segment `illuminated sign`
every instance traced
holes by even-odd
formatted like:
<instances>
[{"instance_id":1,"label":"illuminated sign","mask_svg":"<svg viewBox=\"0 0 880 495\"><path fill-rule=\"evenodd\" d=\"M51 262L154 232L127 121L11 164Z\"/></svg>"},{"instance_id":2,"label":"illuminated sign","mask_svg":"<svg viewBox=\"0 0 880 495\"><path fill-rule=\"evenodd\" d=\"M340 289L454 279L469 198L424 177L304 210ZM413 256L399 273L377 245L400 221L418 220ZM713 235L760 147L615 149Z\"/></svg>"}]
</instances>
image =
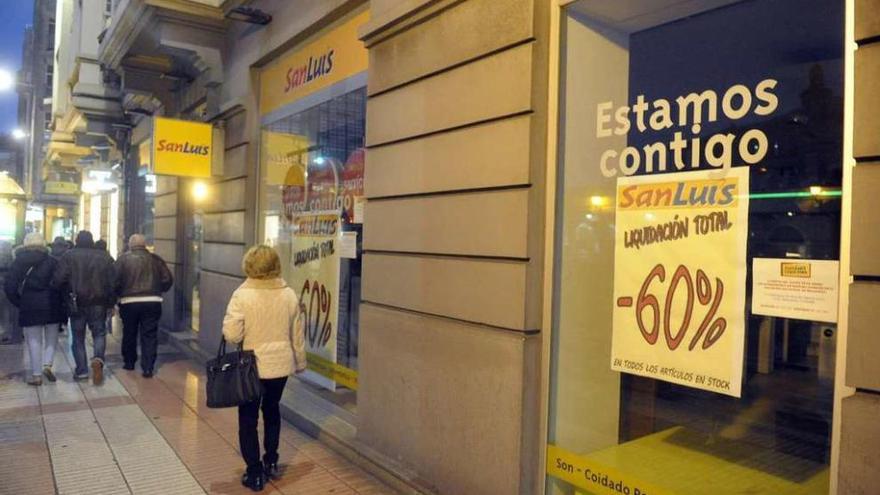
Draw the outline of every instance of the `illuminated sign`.
<instances>
[{"instance_id":1,"label":"illuminated sign","mask_svg":"<svg viewBox=\"0 0 880 495\"><path fill-rule=\"evenodd\" d=\"M364 71L368 69L368 52L358 37L358 28L368 21L370 12L366 11L353 17L300 48L292 51L268 65L261 73L261 86L260 109L261 114L267 114L312 93L316 92Z\"/></svg>"},{"instance_id":2,"label":"illuminated sign","mask_svg":"<svg viewBox=\"0 0 880 495\"><path fill-rule=\"evenodd\" d=\"M213 147L213 125L203 123L156 117L153 122L152 149L152 158L153 174L162 175L206 178L211 176Z\"/></svg>"},{"instance_id":3,"label":"illuminated sign","mask_svg":"<svg viewBox=\"0 0 880 495\"><path fill-rule=\"evenodd\" d=\"M44 193L47 194L70 195L74 195L79 193L79 184L72 182L48 181L44 183Z\"/></svg>"}]
</instances>

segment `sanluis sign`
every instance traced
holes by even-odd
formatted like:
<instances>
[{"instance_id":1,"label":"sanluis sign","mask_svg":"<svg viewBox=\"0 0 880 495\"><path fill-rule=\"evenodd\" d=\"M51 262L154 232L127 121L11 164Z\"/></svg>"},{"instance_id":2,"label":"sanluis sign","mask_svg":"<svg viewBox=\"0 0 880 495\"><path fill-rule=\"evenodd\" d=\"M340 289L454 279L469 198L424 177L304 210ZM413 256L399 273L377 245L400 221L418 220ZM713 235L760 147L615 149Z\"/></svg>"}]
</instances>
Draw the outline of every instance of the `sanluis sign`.
<instances>
[{"instance_id":1,"label":"sanluis sign","mask_svg":"<svg viewBox=\"0 0 880 495\"><path fill-rule=\"evenodd\" d=\"M358 38L357 29L369 20L369 12L366 11L353 17L300 48L294 49L270 64L261 72L260 111L264 115L306 96L328 87L368 69L368 52Z\"/></svg>"},{"instance_id":2,"label":"sanluis sign","mask_svg":"<svg viewBox=\"0 0 880 495\"><path fill-rule=\"evenodd\" d=\"M212 171L213 147L213 125L203 123L156 117L153 122L152 153L153 174L162 175L192 177L210 177Z\"/></svg>"}]
</instances>

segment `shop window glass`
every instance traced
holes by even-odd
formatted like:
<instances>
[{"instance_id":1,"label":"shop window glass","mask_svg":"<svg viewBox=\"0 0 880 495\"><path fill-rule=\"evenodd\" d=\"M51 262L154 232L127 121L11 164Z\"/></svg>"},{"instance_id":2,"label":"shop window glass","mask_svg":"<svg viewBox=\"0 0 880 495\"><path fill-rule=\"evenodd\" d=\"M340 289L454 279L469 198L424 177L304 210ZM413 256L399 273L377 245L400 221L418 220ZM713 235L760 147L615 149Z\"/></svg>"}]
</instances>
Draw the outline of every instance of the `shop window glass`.
<instances>
[{"instance_id":1,"label":"shop window glass","mask_svg":"<svg viewBox=\"0 0 880 495\"><path fill-rule=\"evenodd\" d=\"M362 220L366 89L362 88L333 98L264 126L261 141L261 230L264 242L276 247L282 257L283 277L299 296L305 312L309 371L300 379L315 392L341 406L353 411L356 397L358 360L358 305L360 300Z\"/></svg>"},{"instance_id":2,"label":"shop window glass","mask_svg":"<svg viewBox=\"0 0 880 495\"><path fill-rule=\"evenodd\" d=\"M828 492L836 337L836 299L841 207L844 66L843 57L844 2L817 0L772 0L688 2L667 9L664 2L618 2L611 0L581 0L563 10L559 187L548 463L548 493L781 494L820 494Z\"/></svg>"}]
</instances>

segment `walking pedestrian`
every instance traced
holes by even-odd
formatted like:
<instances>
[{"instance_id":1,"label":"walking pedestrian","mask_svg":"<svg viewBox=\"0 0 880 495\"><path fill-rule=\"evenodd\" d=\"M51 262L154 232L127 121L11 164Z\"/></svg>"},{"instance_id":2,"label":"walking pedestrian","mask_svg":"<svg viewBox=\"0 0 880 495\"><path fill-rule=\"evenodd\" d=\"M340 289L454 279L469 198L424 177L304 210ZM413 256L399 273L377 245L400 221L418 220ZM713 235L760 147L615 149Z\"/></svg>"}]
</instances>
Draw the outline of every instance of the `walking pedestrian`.
<instances>
[{"instance_id":1,"label":"walking pedestrian","mask_svg":"<svg viewBox=\"0 0 880 495\"><path fill-rule=\"evenodd\" d=\"M61 236L56 236L53 240L49 247L51 256L57 260L60 260L65 253L71 249L71 244ZM65 318L61 325L59 333L63 333L68 326L69 328L69 315L66 306L62 309L64 309ZM64 298L64 294L69 293L69 288L63 287L59 289L62 296L62 301Z\"/></svg>"},{"instance_id":2,"label":"walking pedestrian","mask_svg":"<svg viewBox=\"0 0 880 495\"><path fill-rule=\"evenodd\" d=\"M263 392L261 399L239 406L238 416L240 449L247 468L241 481L244 486L256 491L262 490L267 478L275 479L279 476L278 463L278 450L280 431L280 416L279 403L289 375L293 372L300 373L306 369L305 339L300 316L300 305L296 294L281 277L281 264L278 254L272 247L261 245L250 248L241 264L248 279L232 294L223 323L223 336L229 343L243 343L243 348L254 352ZM264 422L264 454L261 461L257 424L261 408Z\"/></svg>"},{"instance_id":3,"label":"walking pedestrian","mask_svg":"<svg viewBox=\"0 0 880 495\"><path fill-rule=\"evenodd\" d=\"M115 265L116 277L115 288L119 301L120 315L123 325L122 351L125 370L133 370L138 357L137 351L138 337L140 337L142 376L150 379L154 374L158 343L158 326L162 311L162 294L168 291L173 285L173 277L164 260L159 256L147 250L145 237L140 234L133 234L129 240L129 251L120 256Z\"/></svg>"},{"instance_id":4,"label":"walking pedestrian","mask_svg":"<svg viewBox=\"0 0 880 495\"><path fill-rule=\"evenodd\" d=\"M57 259L60 259L65 253L71 249L67 241L63 237L59 236L55 237L50 247L50 254Z\"/></svg>"},{"instance_id":5,"label":"walking pedestrian","mask_svg":"<svg viewBox=\"0 0 880 495\"><path fill-rule=\"evenodd\" d=\"M114 312L114 308L108 308L107 313L105 319L105 325L107 329L107 332L112 334L113 329L112 324L112 319ZM95 249L101 250L109 253L108 246L107 242L103 239L98 239L100 240L95 241ZM110 256L112 261L114 261L112 254Z\"/></svg>"},{"instance_id":6,"label":"walking pedestrian","mask_svg":"<svg viewBox=\"0 0 880 495\"><path fill-rule=\"evenodd\" d=\"M22 327L30 357L31 373L27 380L28 384L37 386L42 385L43 375L50 382L57 381L52 369L61 322L65 321L67 317L63 308L61 292L51 287L51 282L59 262L50 253L41 234L31 233L25 237L24 245L16 250L14 260L4 284L4 291L9 301L19 309L19 325Z\"/></svg>"},{"instance_id":7,"label":"walking pedestrian","mask_svg":"<svg viewBox=\"0 0 880 495\"><path fill-rule=\"evenodd\" d=\"M103 373L106 344L106 312L116 303L113 288L115 276L112 258L106 252L94 248L94 239L90 231L81 231L77 235L74 247L62 256L52 281L52 286L57 289L68 287L67 297L71 315L72 351L76 367L74 378L78 380L87 380L89 376L87 353L85 344L87 327L91 332L93 343L93 357L91 363L93 384L100 385L103 381Z\"/></svg>"}]
</instances>

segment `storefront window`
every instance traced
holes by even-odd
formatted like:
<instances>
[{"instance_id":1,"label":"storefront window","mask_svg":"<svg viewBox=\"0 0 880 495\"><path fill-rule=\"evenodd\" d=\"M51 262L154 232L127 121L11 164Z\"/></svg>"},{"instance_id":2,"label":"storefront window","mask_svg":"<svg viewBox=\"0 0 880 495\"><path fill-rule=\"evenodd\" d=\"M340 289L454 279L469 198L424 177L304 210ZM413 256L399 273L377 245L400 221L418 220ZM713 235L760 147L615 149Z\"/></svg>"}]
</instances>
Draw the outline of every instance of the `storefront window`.
<instances>
[{"instance_id":1,"label":"storefront window","mask_svg":"<svg viewBox=\"0 0 880 495\"><path fill-rule=\"evenodd\" d=\"M548 461L548 493L645 494L822 494L828 491L835 360L842 167L844 3L819 0L695 2L665 8L653 2L580 1L565 8L563 22L559 189Z\"/></svg>"},{"instance_id":2,"label":"storefront window","mask_svg":"<svg viewBox=\"0 0 880 495\"><path fill-rule=\"evenodd\" d=\"M358 305L360 300L361 260L361 212L363 189L366 88L360 88L333 97L263 126L261 145L262 194L261 201L263 242L276 246L282 258L283 276L300 297L305 313L309 369L302 380L317 392L336 403L350 409L354 408L358 363Z\"/></svg>"}]
</instances>

